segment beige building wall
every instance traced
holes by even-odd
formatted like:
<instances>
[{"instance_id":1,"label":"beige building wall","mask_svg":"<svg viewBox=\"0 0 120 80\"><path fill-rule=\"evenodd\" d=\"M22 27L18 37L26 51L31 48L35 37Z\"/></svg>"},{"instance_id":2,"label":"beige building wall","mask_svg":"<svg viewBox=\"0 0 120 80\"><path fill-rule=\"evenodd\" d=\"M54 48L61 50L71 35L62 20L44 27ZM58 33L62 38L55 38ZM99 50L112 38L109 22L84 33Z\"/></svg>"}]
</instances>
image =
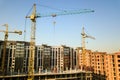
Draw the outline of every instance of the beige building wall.
<instances>
[{"instance_id":1,"label":"beige building wall","mask_svg":"<svg viewBox=\"0 0 120 80\"><path fill-rule=\"evenodd\" d=\"M95 54L95 58L94 62L95 60L94 65L94 73L104 75L104 55L107 53L103 52L93 52L94 56Z\"/></svg>"},{"instance_id":2,"label":"beige building wall","mask_svg":"<svg viewBox=\"0 0 120 80\"><path fill-rule=\"evenodd\" d=\"M115 67L114 80L117 79L115 80L120 80L120 52L118 52L114 54L114 57Z\"/></svg>"},{"instance_id":3,"label":"beige building wall","mask_svg":"<svg viewBox=\"0 0 120 80\"><path fill-rule=\"evenodd\" d=\"M91 57L91 66L93 67L94 71L94 73L102 75L105 75L106 76L106 80L120 80L120 52L115 53L111 54L107 54L106 52L92 52Z\"/></svg>"},{"instance_id":4,"label":"beige building wall","mask_svg":"<svg viewBox=\"0 0 120 80\"><path fill-rule=\"evenodd\" d=\"M113 69L115 68L113 68L114 62L113 63L114 59L112 55L113 54L106 54L104 57L105 61L104 62L105 74L107 78L106 80L114 80L114 73Z\"/></svg>"},{"instance_id":5,"label":"beige building wall","mask_svg":"<svg viewBox=\"0 0 120 80\"><path fill-rule=\"evenodd\" d=\"M86 50L85 60L87 69L85 69L85 70L89 70L91 69L91 71L92 71L96 74L102 75L106 76L106 80L120 80L120 52L116 52L116 53L109 54L105 52L101 52L95 51L97 52L93 52L90 50ZM83 58L82 53L82 48L78 47L80 48L76 48L76 63L77 67L83 70L84 70L83 67L82 64L83 66L83 60L82 56ZM87 68L91 68L89 69Z\"/></svg>"},{"instance_id":6,"label":"beige building wall","mask_svg":"<svg viewBox=\"0 0 120 80\"><path fill-rule=\"evenodd\" d=\"M76 59L77 57L76 61L77 59L76 63L77 61L77 68L79 68L83 70L90 70L90 68L92 67L92 63L93 61L91 60L95 58L92 58L92 54L91 50L86 50L85 53L85 66L83 66L83 58L81 57L83 57L82 53L82 49L81 48L77 48L76 52L77 56Z\"/></svg>"},{"instance_id":7,"label":"beige building wall","mask_svg":"<svg viewBox=\"0 0 120 80\"><path fill-rule=\"evenodd\" d=\"M86 63L86 67L90 67L91 65L91 54L92 56L91 50L86 50L86 55L85 59Z\"/></svg>"}]
</instances>

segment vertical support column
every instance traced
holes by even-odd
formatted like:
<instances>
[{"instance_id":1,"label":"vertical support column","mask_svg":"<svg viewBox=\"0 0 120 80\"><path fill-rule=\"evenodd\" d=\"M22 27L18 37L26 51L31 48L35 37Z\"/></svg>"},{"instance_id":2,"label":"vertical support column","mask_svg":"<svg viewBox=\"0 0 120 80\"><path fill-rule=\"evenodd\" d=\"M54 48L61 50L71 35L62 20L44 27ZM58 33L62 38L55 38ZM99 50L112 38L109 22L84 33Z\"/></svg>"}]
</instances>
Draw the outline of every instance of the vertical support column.
<instances>
[{"instance_id":1,"label":"vertical support column","mask_svg":"<svg viewBox=\"0 0 120 80\"><path fill-rule=\"evenodd\" d=\"M30 18L32 22L31 26L32 24L31 29L31 34L30 47L29 59L28 64L28 80L34 80L34 62L35 48L35 38L36 24L36 5L35 3L33 7L33 11L31 15L31 16L25 18Z\"/></svg>"},{"instance_id":2,"label":"vertical support column","mask_svg":"<svg viewBox=\"0 0 120 80\"><path fill-rule=\"evenodd\" d=\"M4 41L3 50L2 63L2 75L5 75L6 70L5 72L6 68L5 66L5 62L6 58L5 60L6 56L6 49L8 36L8 24L3 25L6 26L5 36Z\"/></svg>"}]
</instances>

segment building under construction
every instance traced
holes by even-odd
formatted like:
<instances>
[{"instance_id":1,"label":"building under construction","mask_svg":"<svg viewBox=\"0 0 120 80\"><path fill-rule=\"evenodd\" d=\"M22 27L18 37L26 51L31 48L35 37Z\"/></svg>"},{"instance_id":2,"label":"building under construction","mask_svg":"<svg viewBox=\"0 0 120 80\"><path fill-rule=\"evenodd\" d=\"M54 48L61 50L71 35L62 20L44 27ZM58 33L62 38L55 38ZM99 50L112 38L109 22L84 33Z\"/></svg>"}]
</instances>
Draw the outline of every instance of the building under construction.
<instances>
[{"instance_id":1,"label":"building under construction","mask_svg":"<svg viewBox=\"0 0 120 80\"><path fill-rule=\"evenodd\" d=\"M35 63L34 67L34 71L36 72L48 70L48 71L63 72L65 70L67 70L74 69L76 64L76 57L74 49L70 47L68 47L64 45L59 46L55 47L53 46L49 46L45 44L41 45L36 46L35 53L35 55L34 59L35 57L34 63ZM6 66L5 69L7 72L5 73L12 73L10 72L15 73L20 72L24 73L28 72L28 63L29 53L30 43L22 41L8 41L7 44L7 51L6 55L7 54L5 58L6 61L5 62ZM2 62L2 58L3 46L4 41L0 41L0 51L1 56L0 58Z\"/></svg>"},{"instance_id":2,"label":"building under construction","mask_svg":"<svg viewBox=\"0 0 120 80\"><path fill-rule=\"evenodd\" d=\"M89 70L93 72L93 80L95 80L99 78L98 74L99 75L101 75L105 76L105 80L119 80L120 78L120 74L119 76L120 72L120 52L113 53L111 54L104 52L100 52L96 51L94 52L90 50L86 50L85 60L86 64L84 68L80 66L83 64L82 59L83 59L82 56L82 52L80 48L77 48L77 51L80 53L77 53L78 55L77 54L78 58L78 66L81 70L82 69L89 71Z\"/></svg>"},{"instance_id":3,"label":"building under construction","mask_svg":"<svg viewBox=\"0 0 120 80\"><path fill-rule=\"evenodd\" d=\"M40 73L41 74L48 72L53 73L65 73L65 71L76 70L78 69L82 71L89 71L93 72L93 80L97 80L95 79L99 77L97 76L100 75L106 79L107 80L119 80L119 74L120 65L119 67L120 61L120 52L115 53L111 54L109 54L105 52L94 52L90 50L86 50L85 60L86 66L84 67L82 67L83 62L82 59L82 48L79 47L75 49L64 45L58 46L49 46L45 44L41 45L37 45L35 50L35 62L34 60L35 66L34 64L35 69L34 70L36 74ZM30 44L29 42L19 41L8 41L7 46L7 54L5 58L5 65L6 75L12 75L23 74L27 74L28 70L28 64L29 50ZM4 41L0 41L0 60L1 60L2 60L3 46ZM1 61L0 62L1 63L3 61Z\"/></svg>"},{"instance_id":4,"label":"building under construction","mask_svg":"<svg viewBox=\"0 0 120 80\"><path fill-rule=\"evenodd\" d=\"M0 79L9 80L14 80L19 79L26 80L35 80L33 79L40 80L87 80L120 80L120 52L115 53L111 54L107 54L106 52L96 52L89 50L85 47L85 39L87 38L96 39L93 37L88 35L84 32L84 28L83 27L81 35L82 37L82 47L79 47L75 49L65 45L57 46L50 46L46 44L38 45L34 44L36 43L35 41L36 35L35 37L36 29L36 20L37 18L48 17L54 17L62 15L78 14L85 13L89 13L94 12L94 10L86 9L75 11L66 11L44 15L38 15L38 13L36 11L36 4L34 4L32 8L32 12L31 14L26 16L27 19L28 17L31 21L32 25L31 24L31 29L30 42L20 41L11 41L7 40L8 38L8 32L10 33L14 33L21 34L21 31L15 31L11 32L8 30L8 26L7 24L3 25L6 26L6 31L1 31L5 33L5 37L4 41L0 41Z\"/></svg>"}]
</instances>

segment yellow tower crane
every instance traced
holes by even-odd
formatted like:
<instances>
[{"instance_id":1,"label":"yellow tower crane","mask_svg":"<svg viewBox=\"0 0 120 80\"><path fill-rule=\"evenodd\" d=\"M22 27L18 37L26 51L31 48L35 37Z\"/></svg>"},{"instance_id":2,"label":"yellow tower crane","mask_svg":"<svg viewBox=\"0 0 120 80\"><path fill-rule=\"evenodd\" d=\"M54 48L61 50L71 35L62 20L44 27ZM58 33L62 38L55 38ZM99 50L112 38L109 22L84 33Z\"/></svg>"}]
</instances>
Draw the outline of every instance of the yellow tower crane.
<instances>
[{"instance_id":1,"label":"yellow tower crane","mask_svg":"<svg viewBox=\"0 0 120 80\"><path fill-rule=\"evenodd\" d=\"M35 39L36 25L36 18L47 17L55 17L61 15L69 15L76 14L87 13L94 12L94 10L87 9L79 10L66 11L54 13L52 13L44 15L37 15L36 12L36 4L33 5L33 10L31 15L30 16L26 16L26 18L30 18L31 22L32 22L31 31L30 47L30 50L28 64L28 80L34 80L34 61L35 47Z\"/></svg>"},{"instance_id":2,"label":"yellow tower crane","mask_svg":"<svg viewBox=\"0 0 120 80\"><path fill-rule=\"evenodd\" d=\"M5 75L5 61L6 53L6 49L8 37L8 33L15 33L21 35L22 33L22 31L8 31L8 24L6 24L2 25L6 27L6 30L0 30L0 32L4 32L5 34L4 43L3 50L2 63L1 69L2 75Z\"/></svg>"},{"instance_id":3,"label":"yellow tower crane","mask_svg":"<svg viewBox=\"0 0 120 80\"><path fill-rule=\"evenodd\" d=\"M81 63L83 63L82 67L85 68L86 64L86 59L85 56L86 58L86 53L85 42L85 38L88 38L95 39L95 38L91 36L86 34L84 30L84 26L82 29L81 37L82 35L82 58L83 62Z\"/></svg>"}]
</instances>

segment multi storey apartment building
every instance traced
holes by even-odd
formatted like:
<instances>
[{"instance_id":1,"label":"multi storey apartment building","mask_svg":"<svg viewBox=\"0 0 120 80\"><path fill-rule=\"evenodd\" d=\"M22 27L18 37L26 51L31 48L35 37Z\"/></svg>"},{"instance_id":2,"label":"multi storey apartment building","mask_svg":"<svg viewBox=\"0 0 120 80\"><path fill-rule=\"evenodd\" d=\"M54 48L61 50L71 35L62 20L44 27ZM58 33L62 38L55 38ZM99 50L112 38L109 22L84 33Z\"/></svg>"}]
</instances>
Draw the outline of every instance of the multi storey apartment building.
<instances>
[{"instance_id":1,"label":"multi storey apartment building","mask_svg":"<svg viewBox=\"0 0 120 80\"><path fill-rule=\"evenodd\" d=\"M2 52L3 54L4 42L3 41L0 41L0 70L2 67L2 61L3 55ZM8 59L9 54L7 54L11 52L10 51L8 44L9 46L9 43L7 43L6 49L5 62L6 63L9 61L9 57ZM5 64L4 63L5 74L9 69L8 68L8 64Z\"/></svg>"},{"instance_id":2,"label":"multi storey apartment building","mask_svg":"<svg viewBox=\"0 0 120 80\"><path fill-rule=\"evenodd\" d=\"M35 59L35 69L36 71L41 70L47 70L45 69L50 70L51 70L51 53L52 49L51 51L51 46L45 45L47 44L41 44L43 45L36 46Z\"/></svg>"},{"instance_id":3,"label":"multi storey apartment building","mask_svg":"<svg viewBox=\"0 0 120 80\"><path fill-rule=\"evenodd\" d=\"M106 80L120 80L120 52L112 53L114 54L108 54L104 52L95 52L95 57L96 55L95 59L94 63L95 61L94 68L94 73L98 74L103 75L106 77Z\"/></svg>"},{"instance_id":4,"label":"multi storey apartment building","mask_svg":"<svg viewBox=\"0 0 120 80\"><path fill-rule=\"evenodd\" d=\"M113 70L114 80L120 80L120 52L117 52L113 54L114 61Z\"/></svg>"},{"instance_id":5,"label":"multi storey apartment building","mask_svg":"<svg viewBox=\"0 0 120 80\"><path fill-rule=\"evenodd\" d=\"M37 70L39 67L40 71L41 69L43 70L47 70L45 69L50 70L56 70L56 72L64 71L64 70L72 68L71 69L75 66L76 61L75 63L76 58L75 60L76 55L74 53L74 49L66 46L65 45L57 46L49 46L45 44L39 46L35 46L37 47L35 58L36 66L35 64Z\"/></svg>"},{"instance_id":6,"label":"multi storey apartment building","mask_svg":"<svg viewBox=\"0 0 120 80\"><path fill-rule=\"evenodd\" d=\"M115 66L114 60L114 56L111 54L106 54L104 58L104 62L105 60L104 64L105 72L105 76L108 78L105 80L114 80Z\"/></svg>"},{"instance_id":7,"label":"multi storey apartment building","mask_svg":"<svg viewBox=\"0 0 120 80\"><path fill-rule=\"evenodd\" d=\"M77 55L76 59L77 63L77 68L81 69L82 70L88 70L93 67L92 66L93 63L92 63L94 59L92 55L92 54L91 50L85 50L85 55L84 59L85 58L84 62L85 62L83 66L83 59L82 49L83 48L80 47L76 48L76 57Z\"/></svg>"},{"instance_id":8,"label":"multi storey apartment building","mask_svg":"<svg viewBox=\"0 0 120 80\"><path fill-rule=\"evenodd\" d=\"M86 50L86 55L85 57L86 65L85 69L82 68L84 70L89 70L93 72L94 72L93 79L94 80L104 80L102 79L109 80L120 80L120 52L112 53L113 54L108 54L105 52L97 52L99 51L93 52L89 50ZM83 63L82 60L82 50L81 48L77 48L76 50L77 54L77 62L80 69L81 69L82 64ZM101 77L98 77L99 76Z\"/></svg>"},{"instance_id":9,"label":"multi storey apartment building","mask_svg":"<svg viewBox=\"0 0 120 80\"><path fill-rule=\"evenodd\" d=\"M105 69L104 64L105 66L104 62L105 62L104 56L107 54L104 52L93 52L94 56L95 54L94 67L94 73L104 75L105 74L105 70L103 69Z\"/></svg>"},{"instance_id":10,"label":"multi storey apartment building","mask_svg":"<svg viewBox=\"0 0 120 80\"><path fill-rule=\"evenodd\" d=\"M26 52L25 48L27 48L24 46L28 45L29 47L29 43L28 42L18 41L8 41L7 44L5 61L5 70L8 72L19 72L17 71L22 72L24 71L25 64L24 60L25 62L25 50ZM2 56L3 50L3 48L4 44L3 46L4 41L0 41L0 55L1 53L0 57L1 55L0 60L1 60L0 63L2 60L3 54Z\"/></svg>"},{"instance_id":11,"label":"multi storey apartment building","mask_svg":"<svg viewBox=\"0 0 120 80\"><path fill-rule=\"evenodd\" d=\"M57 60L56 67L57 65L57 71L62 71L72 69L75 67L76 63L76 57L75 59L76 56L73 48L63 45L62 45L58 47L53 47L53 55L55 52L56 56L57 59L54 60Z\"/></svg>"},{"instance_id":12,"label":"multi storey apartment building","mask_svg":"<svg viewBox=\"0 0 120 80\"><path fill-rule=\"evenodd\" d=\"M56 72L58 72L66 70L73 69L75 67L76 63L76 54L73 48L63 45L59 46L49 46L45 44L41 44L43 45L37 45L35 49L35 60L34 62L35 72L38 72L42 70L42 71L49 70L47 71L56 70ZM5 63L7 72L27 72L28 70L28 64L29 54L30 44L29 42L19 41L8 41L7 44L7 50L6 48L7 52L6 59L5 58L6 62ZM5 41L0 41L0 61L1 59L0 63L2 60L3 46L3 42Z\"/></svg>"},{"instance_id":13,"label":"multi storey apartment building","mask_svg":"<svg viewBox=\"0 0 120 80\"><path fill-rule=\"evenodd\" d=\"M83 65L83 61L82 49L81 47L74 49L65 45L57 46L49 46L45 44L41 44L43 45L37 45L35 49L35 68L35 72L43 71L47 70L50 71L61 72L66 70L75 69L73 68L78 68L82 70L86 70L94 72L94 74L101 75L106 77L106 80L120 80L120 52L117 52L112 54L108 54L105 52L101 52L95 51L97 52L93 52L90 50L86 50L85 59L85 63L86 63L85 67L81 66ZM5 69L7 73L14 72L27 72L28 70L28 66L29 50L30 44L29 42L19 41L8 41L7 44L6 50L5 65ZM0 67L2 64L1 65L3 49L4 44L3 46L4 41L0 41ZM97 77L95 76L94 76L93 80Z\"/></svg>"}]
</instances>

